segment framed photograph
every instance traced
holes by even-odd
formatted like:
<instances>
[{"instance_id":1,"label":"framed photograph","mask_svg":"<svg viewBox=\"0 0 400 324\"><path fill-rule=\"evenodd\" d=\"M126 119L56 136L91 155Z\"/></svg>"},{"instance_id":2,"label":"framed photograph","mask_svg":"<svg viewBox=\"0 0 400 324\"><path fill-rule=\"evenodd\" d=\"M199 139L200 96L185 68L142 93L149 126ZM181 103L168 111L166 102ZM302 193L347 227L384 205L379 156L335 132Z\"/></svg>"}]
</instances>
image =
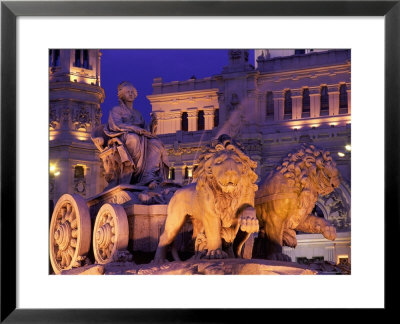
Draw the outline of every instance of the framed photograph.
<instances>
[{"instance_id":1,"label":"framed photograph","mask_svg":"<svg viewBox=\"0 0 400 324\"><path fill-rule=\"evenodd\" d=\"M398 1L246 1L186 1L66 2L4 1L1 7L2 22L1 171L1 321L12 322L46 321L55 322L76 322L179 321L188 322L211 321L201 308L214 308L213 321L225 321L236 313L236 309L259 309L259 313L269 308L391 308L393 303L389 296L393 286L385 284L395 280L388 261L395 252L392 238L399 234L392 214L398 215L399 111L400 5ZM226 84L225 98L208 94L209 105L200 112L187 107L180 111L180 125L168 120L176 111L165 111L160 94L170 93L170 88L206 82L213 82L207 75L179 80L163 80L149 71L156 63L148 63L152 55L163 56L166 50L173 49L177 56L182 51L226 51L226 65L220 69L235 74L237 61L243 60L241 68L255 64L258 71L272 71L283 52L292 50L298 64L302 57L352 62L346 71L320 70L333 79L340 73L351 74L351 80L339 80L337 89L326 85L326 92L338 95L326 97L329 116L329 100L337 100L338 117L330 122L328 135L341 137L338 124L344 122L350 147L334 152L351 185L351 252L326 255L339 263L351 259L351 276L286 276L52 276L48 253L49 197L59 198L60 188L50 189L57 171L57 165L52 166L52 153L49 149L49 74L57 70L59 54L55 49L75 54L75 66L89 65L89 58L98 57L98 49L104 50L103 58L114 51L147 51L145 56L134 58L147 67L130 73L138 79L152 76L152 93L140 94L148 96L157 125L156 134L163 138L171 155L185 148L168 137L172 130L184 137L186 131L210 130L219 122L215 106L221 108L220 120L228 120L224 114L241 106L242 95ZM265 124L272 128L275 113L287 121L295 136L305 124L297 124L285 114L301 114L300 119L307 120L305 113L313 114L313 103L308 113L307 95L312 97L314 89L299 94L281 89L271 89L275 106L268 107L268 93L256 93L257 106L266 106ZM75 162L72 172L75 192L91 196L98 188L86 178L88 167ZM181 158L174 159L168 177L190 182L196 167ZM76 134L87 126L87 115L83 112L73 120ZM328 305L316 297L316 292L322 285L331 299ZM113 79L129 68L112 66L107 78ZM50 141L59 120L50 113ZM263 159L261 175L271 168L272 161ZM296 52L295 48L318 49L337 49L328 51ZM298 298L288 298L286 292L296 288ZM106 93L107 100L118 93L110 88ZM305 125L317 133L319 125ZM322 98L318 106L322 113L325 106ZM368 279L369 293L362 291ZM92 79L92 85L99 83L100 71L97 79ZM183 65L191 65L190 59L184 59ZM288 108L302 106L302 112ZM106 115L97 124L108 122ZM324 97L324 92L318 88L318 96ZM302 261L294 253L290 258ZM280 81L276 78L271 81L278 85ZM232 132L233 124L226 129ZM249 149L253 143L245 143ZM320 78L313 74L310 79ZM279 64L288 64L279 59Z\"/></svg>"}]
</instances>

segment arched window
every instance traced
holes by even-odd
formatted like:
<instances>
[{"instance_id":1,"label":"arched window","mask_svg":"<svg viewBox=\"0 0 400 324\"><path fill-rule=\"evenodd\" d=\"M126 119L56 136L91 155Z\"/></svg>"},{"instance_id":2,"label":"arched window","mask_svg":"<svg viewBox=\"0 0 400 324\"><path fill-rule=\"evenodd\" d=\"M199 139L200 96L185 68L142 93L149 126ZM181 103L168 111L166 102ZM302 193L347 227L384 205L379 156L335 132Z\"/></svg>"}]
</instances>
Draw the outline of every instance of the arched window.
<instances>
[{"instance_id":1,"label":"arched window","mask_svg":"<svg viewBox=\"0 0 400 324\"><path fill-rule=\"evenodd\" d=\"M181 127L182 131L188 131L188 114L187 112L183 112L182 114L182 118Z\"/></svg>"},{"instance_id":2,"label":"arched window","mask_svg":"<svg viewBox=\"0 0 400 324\"><path fill-rule=\"evenodd\" d=\"M219 125L219 109L215 109L214 112L214 127L218 127Z\"/></svg>"},{"instance_id":3,"label":"arched window","mask_svg":"<svg viewBox=\"0 0 400 324\"><path fill-rule=\"evenodd\" d=\"M75 50L75 59L74 66L77 67L81 67L82 63L81 65L81 50Z\"/></svg>"},{"instance_id":4,"label":"arched window","mask_svg":"<svg viewBox=\"0 0 400 324\"><path fill-rule=\"evenodd\" d=\"M198 110L197 128L197 130L204 130L205 128L205 122L204 111L200 110L199 112Z\"/></svg>"},{"instance_id":5,"label":"arched window","mask_svg":"<svg viewBox=\"0 0 400 324\"><path fill-rule=\"evenodd\" d=\"M175 180L175 169L174 167L170 167L169 169L168 178L170 180Z\"/></svg>"},{"instance_id":6,"label":"arched window","mask_svg":"<svg viewBox=\"0 0 400 324\"><path fill-rule=\"evenodd\" d=\"M273 95L272 91L268 91L266 97L266 119L269 120L273 120L274 118L274 104Z\"/></svg>"},{"instance_id":7,"label":"arched window","mask_svg":"<svg viewBox=\"0 0 400 324\"><path fill-rule=\"evenodd\" d=\"M329 114L329 99L328 90L327 86L323 86L321 89L320 98L320 116L328 116Z\"/></svg>"},{"instance_id":8,"label":"arched window","mask_svg":"<svg viewBox=\"0 0 400 324\"><path fill-rule=\"evenodd\" d=\"M89 54L88 50L83 50L83 65L82 67L86 69L90 69L89 62Z\"/></svg>"},{"instance_id":9,"label":"arched window","mask_svg":"<svg viewBox=\"0 0 400 324\"><path fill-rule=\"evenodd\" d=\"M342 84L340 85L339 94L339 114L347 114L348 112L348 101L347 92L347 88L346 84Z\"/></svg>"},{"instance_id":10,"label":"arched window","mask_svg":"<svg viewBox=\"0 0 400 324\"><path fill-rule=\"evenodd\" d=\"M302 101L302 118L306 118L310 117L310 99L309 90L310 89L306 88L304 90L303 88Z\"/></svg>"},{"instance_id":11,"label":"arched window","mask_svg":"<svg viewBox=\"0 0 400 324\"><path fill-rule=\"evenodd\" d=\"M284 101L284 119L292 119L292 101L290 89L285 92Z\"/></svg>"}]
</instances>

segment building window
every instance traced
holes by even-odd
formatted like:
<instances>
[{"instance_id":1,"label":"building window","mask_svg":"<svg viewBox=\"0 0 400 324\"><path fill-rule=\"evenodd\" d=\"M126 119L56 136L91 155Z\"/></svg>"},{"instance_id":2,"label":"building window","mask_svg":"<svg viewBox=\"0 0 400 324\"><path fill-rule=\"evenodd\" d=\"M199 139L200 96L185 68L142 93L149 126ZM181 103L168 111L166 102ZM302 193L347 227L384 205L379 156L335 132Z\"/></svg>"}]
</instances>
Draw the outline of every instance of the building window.
<instances>
[{"instance_id":1,"label":"building window","mask_svg":"<svg viewBox=\"0 0 400 324\"><path fill-rule=\"evenodd\" d=\"M204 130L205 128L205 122L204 111L200 110L199 112L198 110L197 128L197 130Z\"/></svg>"},{"instance_id":2,"label":"building window","mask_svg":"<svg viewBox=\"0 0 400 324\"><path fill-rule=\"evenodd\" d=\"M295 49L295 55L304 54L305 54L305 49Z\"/></svg>"},{"instance_id":3,"label":"building window","mask_svg":"<svg viewBox=\"0 0 400 324\"><path fill-rule=\"evenodd\" d=\"M306 118L310 117L310 99L309 90L310 89L306 88L304 90L303 88L302 101L302 118Z\"/></svg>"},{"instance_id":4,"label":"building window","mask_svg":"<svg viewBox=\"0 0 400 324\"><path fill-rule=\"evenodd\" d=\"M169 169L168 178L170 180L175 180L175 169L174 167L170 167Z\"/></svg>"},{"instance_id":5,"label":"building window","mask_svg":"<svg viewBox=\"0 0 400 324\"><path fill-rule=\"evenodd\" d=\"M84 177L84 167L82 166L77 165L76 167L75 165L74 172L74 178L77 179L83 179Z\"/></svg>"},{"instance_id":6,"label":"building window","mask_svg":"<svg viewBox=\"0 0 400 324\"><path fill-rule=\"evenodd\" d=\"M89 57L89 50L82 50L76 49L75 52L75 60L73 65L76 67L81 67L87 69L91 69Z\"/></svg>"},{"instance_id":7,"label":"building window","mask_svg":"<svg viewBox=\"0 0 400 324\"><path fill-rule=\"evenodd\" d=\"M187 112L183 112L182 114L182 118L181 127L182 131L188 131L188 114Z\"/></svg>"},{"instance_id":8,"label":"building window","mask_svg":"<svg viewBox=\"0 0 400 324\"><path fill-rule=\"evenodd\" d=\"M339 94L339 114L347 114L348 112L348 104L347 89L346 84L342 84L340 85Z\"/></svg>"},{"instance_id":9,"label":"building window","mask_svg":"<svg viewBox=\"0 0 400 324\"><path fill-rule=\"evenodd\" d=\"M292 119L292 101L290 89L285 92L284 101L284 119Z\"/></svg>"},{"instance_id":10,"label":"building window","mask_svg":"<svg viewBox=\"0 0 400 324\"><path fill-rule=\"evenodd\" d=\"M80 165L76 165L74 169L74 192L82 195L86 195L86 182L84 172L84 167Z\"/></svg>"},{"instance_id":11,"label":"building window","mask_svg":"<svg viewBox=\"0 0 400 324\"><path fill-rule=\"evenodd\" d=\"M88 50L83 50L83 65L82 67L86 69L90 69L89 62L89 54Z\"/></svg>"},{"instance_id":12,"label":"building window","mask_svg":"<svg viewBox=\"0 0 400 324\"><path fill-rule=\"evenodd\" d=\"M351 265L350 264L348 256L339 256L338 259L338 265L347 266Z\"/></svg>"},{"instance_id":13,"label":"building window","mask_svg":"<svg viewBox=\"0 0 400 324\"><path fill-rule=\"evenodd\" d=\"M184 172L184 179L189 179L189 168L186 166L185 165Z\"/></svg>"},{"instance_id":14,"label":"building window","mask_svg":"<svg viewBox=\"0 0 400 324\"><path fill-rule=\"evenodd\" d=\"M61 65L60 64L60 50L49 50L49 66L53 67Z\"/></svg>"},{"instance_id":15,"label":"building window","mask_svg":"<svg viewBox=\"0 0 400 324\"><path fill-rule=\"evenodd\" d=\"M273 120L274 118L274 106L273 93L270 91L268 91L266 97L266 119L269 120Z\"/></svg>"},{"instance_id":16,"label":"building window","mask_svg":"<svg viewBox=\"0 0 400 324\"><path fill-rule=\"evenodd\" d=\"M81 50L75 50L75 57L74 66L77 67L81 67Z\"/></svg>"},{"instance_id":17,"label":"building window","mask_svg":"<svg viewBox=\"0 0 400 324\"><path fill-rule=\"evenodd\" d=\"M214 127L218 127L219 125L219 109L215 109L214 112Z\"/></svg>"},{"instance_id":18,"label":"building window","mask_svg":"<svg viewBox=\"0 0 400 324\"><path fill-rule=\"evenodd\" d=\"M328 90L327 86L323 86L321 89L320 98L320 116L328 116L329 114L329 99Z\"/></svg>"}]
</instances>

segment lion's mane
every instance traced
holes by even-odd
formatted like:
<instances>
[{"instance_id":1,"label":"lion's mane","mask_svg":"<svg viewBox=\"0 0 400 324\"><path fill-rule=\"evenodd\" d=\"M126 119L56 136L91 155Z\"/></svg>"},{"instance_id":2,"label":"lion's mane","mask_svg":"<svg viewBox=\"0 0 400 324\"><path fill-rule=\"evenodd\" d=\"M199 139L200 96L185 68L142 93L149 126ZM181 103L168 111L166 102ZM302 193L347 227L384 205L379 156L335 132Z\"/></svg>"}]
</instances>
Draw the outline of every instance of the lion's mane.
<instances>
[{"instance_id":1,"label":"lion's mane","mask_svg":"<svg viewBox=\"0 0 400 324\"><path fill-rule=\"evenodd\" d=\"M257 163L244 154L239 143L234 142L229 139L225 139L214 146L207 146L200 156L198 166L193 175L196 186L196 190L210 206L214 206L216 215L221 218L223 227L229 227L243 202L253 201L255 193L259 187L255 183L258 177L255 171ZM241 176L238 184L236 190L230 193L223 192L214 176L213 177L212 168L215 162L216 153L224 150L232 151L239 157L242 164Z\"/></svg>"},{"instance_id":2,"label":"lion's mane","mask_svg":"<svg viewBox=\"0 0 400 324\"><path fill-rule=\"evenodd\" d=\"M327 168L333 169L337 166L330 155L330 152L317 148L313 145L307 144L302 144L300 148L296 152L290 153L283 159L281 164L276 167L276 171L280 172L287 180L288 185L294 188L295 192L299 193L304 189L312 187L316 189L318 193L322 193L326 188L330 186L329 179L324 170Z\"/></svg>"}]
</instances>

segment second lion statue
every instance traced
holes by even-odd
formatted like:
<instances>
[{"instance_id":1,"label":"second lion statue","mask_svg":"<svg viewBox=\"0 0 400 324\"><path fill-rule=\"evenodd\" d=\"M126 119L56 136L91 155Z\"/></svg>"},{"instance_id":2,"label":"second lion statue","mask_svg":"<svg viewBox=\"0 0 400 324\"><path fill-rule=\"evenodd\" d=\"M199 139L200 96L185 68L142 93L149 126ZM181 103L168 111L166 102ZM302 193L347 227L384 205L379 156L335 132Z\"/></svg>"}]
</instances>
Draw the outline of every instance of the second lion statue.
<instances>
[{"instance_id":1,"label":"second lion statue","mask_svg":"<svg viewBox=\"0 0 400 324\"><path fill-rule=\"evenodd\" d=\"M256 207L257 215L261 222L266 236L266 259L290 261L289 257L282 253L282 246L296 247L297 243L296 236L296 231L308 233L319 233L329 240L336 240L336 231L329 221L311 214L319 196L323 196L332 192L340 183L340 174L329 152L304 143L296 152L290 153L283 159L282 164L273 169L260 184L260 188L256 194Z\"/></svg>"},{"instance_id":2,"label":"second lion statue","mask_svg":"<svg viewBox=\"0 0 400 324\"><path fill-rule=\"evenodd\" d=\"M216 144L211 146L200 156L198 168L194 172L195 183L190 184L176 192L170 201L164 231L161 236L153 263L162 263L166 261L166 249L173 242L189 215L193 224L193 237L195 241L195 258L217 259L240 256L243 245L251 233L258 232L259 226L255 211L254 204L255 193L258 188L255 183L258 177L254 170L258 164L243 153L238 144L233 142L228 135L221 135L218 139ZM178 259L177 253L173 253L175 259Z\"/></svg>"}]
</instances>

